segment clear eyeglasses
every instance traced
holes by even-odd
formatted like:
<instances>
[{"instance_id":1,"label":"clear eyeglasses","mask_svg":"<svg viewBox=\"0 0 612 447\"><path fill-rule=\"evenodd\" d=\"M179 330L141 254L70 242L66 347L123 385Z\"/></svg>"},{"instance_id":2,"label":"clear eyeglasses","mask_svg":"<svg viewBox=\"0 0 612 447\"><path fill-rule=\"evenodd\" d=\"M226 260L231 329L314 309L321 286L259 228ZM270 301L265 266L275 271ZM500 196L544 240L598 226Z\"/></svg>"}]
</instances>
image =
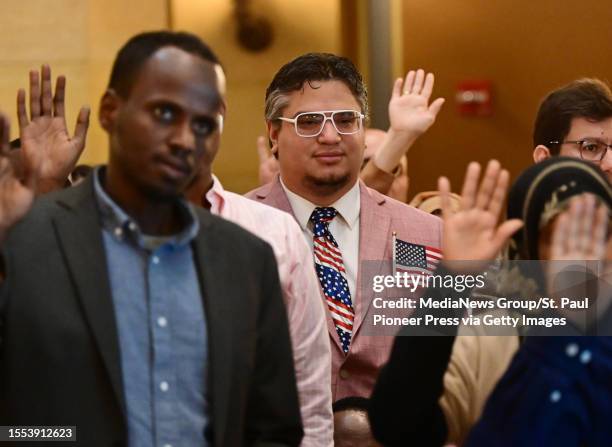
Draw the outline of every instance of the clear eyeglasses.
<instances>
[{"instance_id":1,"label":"clear eyeglasses","mask_svg":"<svg viewBox=\"0 0 612 447\"><path fill-rule=\"evenodd\" d=\"M339 134L346 135L354 134L361 130L363 121L365 117L361 112L353 110L336 110L334 111L322 111L304 112L299 114L294 118L280 117L276 119L294 124L295 130L297 135L303 137L317 137L323 130L326 122L329 120Z\"/></svg>"},{"instance_id":2,"label":"clear eyeglasses","mask_svg":"<svg viewBox=\"0 0 612 447\"><path fill-rule=\"evenodd\" d=\"M555 145L569 144L576 145L579 150L581 158L586 161L597 162L601 162L605 156L608 149L612 149L612 145L599 140L589 139L585 139L583 140L553 141L548 144Z\"/></svg>"}]
</instances>

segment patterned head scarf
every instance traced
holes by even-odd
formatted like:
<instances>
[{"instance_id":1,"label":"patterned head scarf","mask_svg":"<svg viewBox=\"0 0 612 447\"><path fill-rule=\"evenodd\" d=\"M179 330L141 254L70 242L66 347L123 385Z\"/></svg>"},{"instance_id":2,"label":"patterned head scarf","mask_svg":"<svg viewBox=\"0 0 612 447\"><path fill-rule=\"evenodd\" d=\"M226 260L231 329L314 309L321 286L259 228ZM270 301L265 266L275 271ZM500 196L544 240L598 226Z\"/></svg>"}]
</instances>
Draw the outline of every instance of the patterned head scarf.
<instances>
[{"instance_id":1,"label":"patterned head scarf","mask_svg":"<svg viewBox=\"0 0 612 447\"><path fill-rule=\"evenodd\" d=\"M612 211L612 189L607 179L597 166L579 159L567 157L555 156L534 165L525 170L516 180L509 192L507 218L518 218L524 221L524 226L511 238L508 256L510 260L539 260L538 245L540 230L554 217L564 210L572 197L584 193L592 193Z\"/></svg>"}]
</instances>

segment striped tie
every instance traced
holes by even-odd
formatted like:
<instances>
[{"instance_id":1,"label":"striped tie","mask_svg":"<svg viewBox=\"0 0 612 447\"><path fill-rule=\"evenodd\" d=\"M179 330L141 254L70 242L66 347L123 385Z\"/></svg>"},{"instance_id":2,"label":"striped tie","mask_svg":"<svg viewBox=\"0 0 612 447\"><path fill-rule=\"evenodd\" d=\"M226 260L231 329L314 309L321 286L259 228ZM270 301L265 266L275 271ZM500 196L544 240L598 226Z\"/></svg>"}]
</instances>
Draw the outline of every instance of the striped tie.
<instances>
[{"instance_id":1,"label":"striped tie","mask_svg":"<svg viewBox=\"0 0 612 447\"><path fill-rule=\"evenodd\" d=\"M344 353L348 353L352 334L354 315L353 306L347 280L345 279L346 272L340 251L337 243L329 230L329 224L337 214L337 210L332 207L321 208L317 206L309 218L313 223L313 232L315 268L325 296L327 304L336 328Z\"/></svg>"}]
</instances>

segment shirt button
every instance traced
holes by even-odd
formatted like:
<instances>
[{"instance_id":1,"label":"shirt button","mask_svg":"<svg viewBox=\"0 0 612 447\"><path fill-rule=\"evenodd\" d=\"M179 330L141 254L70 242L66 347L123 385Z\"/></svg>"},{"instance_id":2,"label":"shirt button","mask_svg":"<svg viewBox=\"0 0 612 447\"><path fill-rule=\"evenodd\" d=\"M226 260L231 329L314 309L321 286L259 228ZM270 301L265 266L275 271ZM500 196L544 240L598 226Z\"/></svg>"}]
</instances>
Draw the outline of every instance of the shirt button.
<instances>
[{"instance_id":1,"label":"shirt button","mask_svg":"<svg viewBox=\"0 0 612 447\"><path fill-rule=\"evenodd\" d=\"M592 355L590 351L589 350L585 350L580 354L580 358L579 358L581 363L585 364L589 363L592 357Z\"/></svg>"},{"instance_id":2,"label":"shirt button","mask_svg":"<svg viewBox=\"0 0 612 447\"><path fill-rule=\"evenodd\" d=\"M167 319L164 317L162 316L158 318L157 322L159 326L163 328L167 326Z\"/></svg>"},{"instance_id":3,"label":"shirt button","mask_svg":"<svg viewBox=\"0 0 612 447\"><path fill-rule=\"evenodd\" d=\"M130 222L128 225L129 230L134 231L136 230L136 224L134 222Z\"/></svg>"},{"instance_id":4,"label":"shirt button","mask_svg":"<svg viewBox=\"0 0 612 447\"><path fill-rule=\"evenodd\" d=\"M168 382L164 381L163 380L160 384L160 390L163 392L167 392L169 388L169 386Z\"/></svg>"},{"instance_id":5,"label":"shirt button","mask_svg":"<svg viewBox=\"0 0 612 447\"><path fill-rule=\"evenodd\" d=\"M340 370L340 377L343 379L348 379L350 375L349 372L344 369Z\"/></svg>"},{"instance_id":6,"label":"shirt button","mask_svg":"<svg viewBox=\"0 0 612 447\"><path fill-rule=\"evenodd\" d=\"M115 236L119 238L122 237L123 231L121 227L116 227L114 231Z\"/></svg>"},{"instance_id":7,"label":"shirt button","mask_svg":"<svg viewBox=\"0 0 612 447\"><path fill-rule=\"evenodd\" d=\"M153 256L152 259L153 264L159 264L160 260L158 256Z\"/></svg>"},{"instance_id":8,"label":"shirt button","mask_svg":"<svg viewBox=\"0 0 612 447\"><path fill-rule=\"evenodd\" d=\"M579 351L579 346L575 343L571 343L567 345L565 351L567 356L569 357L573 357L577 355Z\"/></svg>"},{"instance_id":9,"label":"shirt button","mask_svg":"<svg viewBox=\"0 0 612 447\"><path fill-rule=\"evenodd\" d=\"M555 390L550 394L550 398L551 402L555 403L559 402L562 396L560 391L556 390Z\"/></svg>"}]
</instances>

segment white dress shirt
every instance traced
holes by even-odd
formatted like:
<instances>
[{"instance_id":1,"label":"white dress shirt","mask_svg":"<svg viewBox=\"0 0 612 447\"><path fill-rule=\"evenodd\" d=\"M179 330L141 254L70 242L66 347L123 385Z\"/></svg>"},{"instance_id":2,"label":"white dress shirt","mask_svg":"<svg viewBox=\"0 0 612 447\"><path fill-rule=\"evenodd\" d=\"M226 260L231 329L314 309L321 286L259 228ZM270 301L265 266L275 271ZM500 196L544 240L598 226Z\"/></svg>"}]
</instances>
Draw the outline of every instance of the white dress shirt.
<instances>
[{"instance_id":1,"label":"white dress shirt","mask_svg":"<svg viewBox=\"0 0 612 447\"><path fill-rule=\"evenodd\" d=\"M342 256L346 272L346 277L353 302L356 296L357 276L359 265L359 235L360 193L358 180L348 192L330 206L337 210L338 214L329 225L329 230L336 241ZM314 209L318 206L289 190L281 180L281 184L287 196L295 217L303 232L312 251L314 251L313 240L313 225L309 219Z\"/></svg>"},{"instance_id":2,"label":"white dress shirt","mask_svg":"<svg viewBox=\"0 0 612 447\"><path fill-rule=\"evenodd\" d=\"M263 239L271 245L276 256L284 299L287 311L301 411L304 428L304 437L300 447L333 447L333 423L331 387L331 353L325 314L326 310L314 268L312 256L302 238L299 227L291 216L287 213L224 190L218 179L213 175L213 187L204 195L211 205L210 212L234 222Z\"/></svg>"}]
</instances>

